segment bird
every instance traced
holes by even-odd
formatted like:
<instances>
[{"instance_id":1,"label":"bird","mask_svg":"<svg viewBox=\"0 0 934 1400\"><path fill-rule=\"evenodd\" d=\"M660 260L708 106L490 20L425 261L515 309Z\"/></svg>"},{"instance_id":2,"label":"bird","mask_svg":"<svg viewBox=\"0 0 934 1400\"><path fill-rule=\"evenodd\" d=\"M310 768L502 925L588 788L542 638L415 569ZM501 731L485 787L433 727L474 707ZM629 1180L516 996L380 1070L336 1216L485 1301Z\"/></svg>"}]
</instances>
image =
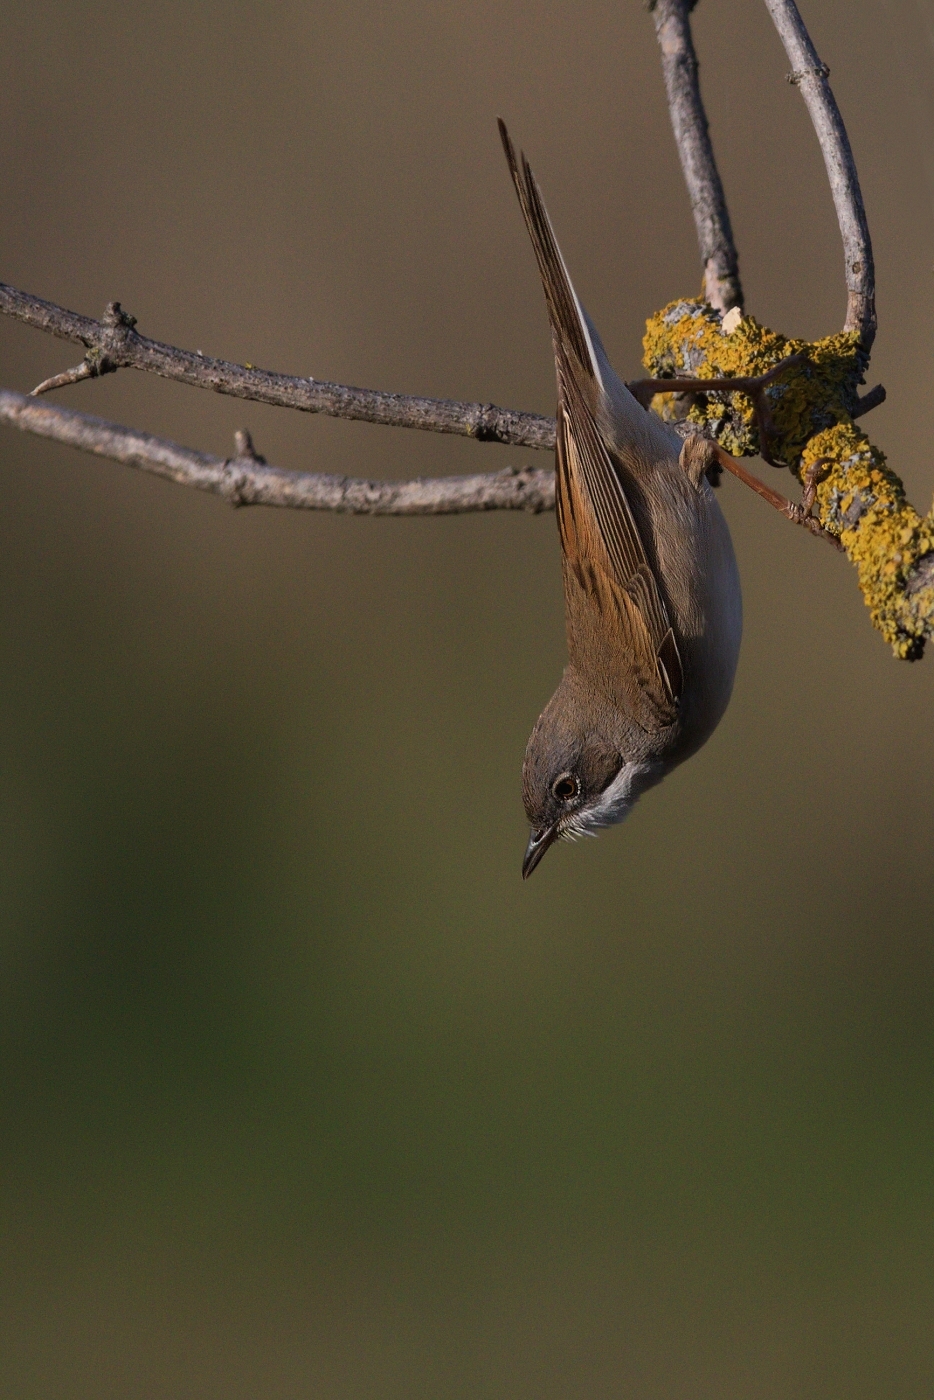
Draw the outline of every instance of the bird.
<instances>
[{"instance_id":1,"label":"bird","mask_svg":"<svg viewBox=\"0 0 934 1400\"><path fill-rule=\"evenodd\" d=\"M715 448L698 434L683 439L673 427L639 403L612 368L598 334L574 290L540 192L525 154L518 157L504 122L499 120L501 140L541 275L551 329L557 381L556 452L556 512L562 559L568 662L556 689L533 728L523 763L523 802L531 828L521 872L527 879L554 842L592 834L624 820L640 796L698 750L712 734L728 706L738 661L743 624L740 579L729 530L707 477Z\"/></svg>"}]
</instances>

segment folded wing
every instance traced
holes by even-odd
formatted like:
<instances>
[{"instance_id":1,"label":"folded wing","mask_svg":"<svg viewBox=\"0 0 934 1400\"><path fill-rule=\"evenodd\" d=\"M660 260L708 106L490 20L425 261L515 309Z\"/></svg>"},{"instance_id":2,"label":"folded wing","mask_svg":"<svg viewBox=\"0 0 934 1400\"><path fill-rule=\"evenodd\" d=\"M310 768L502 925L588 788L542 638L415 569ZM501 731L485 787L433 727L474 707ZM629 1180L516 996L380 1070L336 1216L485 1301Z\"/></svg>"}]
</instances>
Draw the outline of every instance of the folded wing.
<instances>
[{"instance_id":1,"label":"folded wing","mask_svg":"<svg viewBox=\"0 0 934 1400\"><path fill-rule=\"evenodd\" d=\"M626 673L634 716L647 728L663 728L674 722L683 681L680 657L668 612L625 489L621 467L599 428L594 410L603 392L600 370L583 310L572 286L539 191L525 156L519 162L504 124L499 122L501 137L540 270L551 324L558 383L557 479L557 514L563 553L575 580L602 617L612 611L632 666Z\"/></svg>"}]
</instances>

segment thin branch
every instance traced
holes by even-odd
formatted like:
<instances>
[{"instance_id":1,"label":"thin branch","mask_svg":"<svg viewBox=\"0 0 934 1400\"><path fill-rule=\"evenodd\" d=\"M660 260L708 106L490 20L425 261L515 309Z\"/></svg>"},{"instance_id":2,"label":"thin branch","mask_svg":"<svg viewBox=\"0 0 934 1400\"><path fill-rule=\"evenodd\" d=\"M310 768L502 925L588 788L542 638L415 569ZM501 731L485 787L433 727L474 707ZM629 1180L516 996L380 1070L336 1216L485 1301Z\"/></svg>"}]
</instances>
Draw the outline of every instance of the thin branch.
<instances>
[{"instance_id":1,"label":"thin branch","mask_svg":"<svg viewBox=\"0 0 934 1400\"><path fill-rule=\"evenodd\" d=\"M268 465L255 452L248 433L237 433L235 457L221 459L121 425L0 388L0 422L154 474L174 482L217 494L235 505L263 505L369 515L436 515L507 509L538 513L554 507L554 472L549 469L509 469L495 473L393 482L358 479L326 474L291 473Z\"/></svg>"},{"instance_id":2,"label":"thin branch","mask_svg":"<svg viewBox=\"0 0 934 1400\"><path fill-rule=\"evenodd\" d=\"M554 419L484 404L406 396L280 374L215 359L149 339L135 332L135 319L112 302L99 322L0 283L0 312L66 340L86 346L87 374L68 371L62 381L67 383L126 367L150 372L173 380L235 397L336 417L472 437L484 441L548 450L555 446ZM54 387L48 380L38 390Z\"/></svg>"},{"instance_id":3,"label":"thin branch","mask_svg":"<svg viewBox=\"0 0 934 1400\"><path fill-rule=\"evenodd\" d=\"M794 0L764 0L793 68L787 79L801 90L817 135L830 184L844 248L847 303L845 330L859 332L865 353L871 349L877 327L873 253L860 186L849 140L840 112L828 81L829 70L818 56Z\"/></svg>"},{"instance_id":4,"label":"thin branch","mask_svg":"<svg viewBox=\"0 0 934 1400\"><path fill-rule=\"evenodd\" d=\"M86 378L95 377L95 369L85 360L77 366L45 379L30 392L30 397L37 397L51 390L81 382Z\"/></svg>"},{"instance_id":5,"label":"thin branch","mask_svg":"<svg viewBox=\"0 0 934 1400\"><path fill-rule=\"evenodd\" d=\"M873 388L857 399L856 406L852 416L855 420L863 416L886 401L888 393L882 384L878 384Z\"/></svg>"},{"instance_id":6,"label":"thin branch","mask_svg":"<svg viewBox=\"0 0 934 1400\"><path fill-rule=\"evenodd\" d=\"M365 515L419 516L468 513L506 509L538 514L555 508L554 471L529 468L474 475L416 479L396 482L343 477L329 474L288 472L270 465L256 451L250 433L240 429L235 434L235 455L225 460L91 415L47 403L37 403L35 398L0 388L0 423L130 466L174 482L218 495L234 506L261 505ZM708 453L791 520L819 534L827 534L810 515L810 500L805 511L772 490L711 441Z\"/></svg>"},{"instance_id":7,"label":"thin branch","mask_svg":"<svg viewBox=\"0 0 934 1400\"><path fill-rule=\"evenodd\" d=\"M714 308L723 313L735 307L743 308L743 294L739 276L738 261L723 187L715 161L698 80L698 62L692 40L689 12L694 7L690 0L651 0L657 37L661 49L663 74L674 135L692 207L704 270L705 297Z\"/></svg>"}]
</instances>

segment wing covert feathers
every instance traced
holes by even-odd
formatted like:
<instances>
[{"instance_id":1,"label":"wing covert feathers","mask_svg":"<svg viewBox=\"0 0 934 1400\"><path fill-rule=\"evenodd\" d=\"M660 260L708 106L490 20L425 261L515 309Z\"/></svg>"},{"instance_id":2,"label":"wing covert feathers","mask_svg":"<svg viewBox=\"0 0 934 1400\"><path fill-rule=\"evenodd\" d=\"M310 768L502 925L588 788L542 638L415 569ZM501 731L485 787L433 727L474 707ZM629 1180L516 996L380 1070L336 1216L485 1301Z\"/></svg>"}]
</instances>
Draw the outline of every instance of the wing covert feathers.
<instances>
[{"instance_id":1,"label":"wing covert feathers","mask_svg":"<svg viewBox=\"0 0 934 1400\"><path fill-rule=\"evenodd\" d=\"M557 514L562 548L569 568L586 597L606 622L613 616L631 668L630 696L634 713L647 728L662 728L674 722L683 682L681 662L669 615L624 485L623 467L600 429L595 412L603 391L583 313L567 272L540 193L526 158L517 156L503 121L499 121L501 138L541 274L552 331L558 380L557 483Z\"/></svg>"}]
</instances>

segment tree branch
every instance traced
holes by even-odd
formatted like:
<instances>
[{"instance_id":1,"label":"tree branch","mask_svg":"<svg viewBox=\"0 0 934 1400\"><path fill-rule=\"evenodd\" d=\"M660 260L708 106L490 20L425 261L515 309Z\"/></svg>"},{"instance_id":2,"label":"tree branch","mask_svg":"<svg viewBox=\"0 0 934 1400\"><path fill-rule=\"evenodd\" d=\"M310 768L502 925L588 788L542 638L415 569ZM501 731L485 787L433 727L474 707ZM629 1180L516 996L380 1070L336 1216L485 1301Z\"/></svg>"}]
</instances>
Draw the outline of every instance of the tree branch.
<instances>
[{"instance_id":1,"label":"tree branch","mask_svg":"<svg viewBox=\"0 0 934 1400\"><path fill-rule=\"evenodd\" d=\"M764 0L793 68L787 79L801 90L817 135L829 180L844 248L847 303L845 330L857 332L867 355L872 345L877 327L873 253L859 181L846 129L828 81L829 70L818 56L794 0Z\"/></svg>"},{"instance_id":2,"label":"tree branch","mask_svg":"<svg viewBox=\"0 0 934 1400\"><path fill-rule=\"evenodd\" d=\"M65 340L84 345L88 352L81 365L38 385L35 393L126 367L146 371L173 380L235 397L336 417L472 437L479 440L546 450L554 448L554 420L543 416L499 408L493 405L407 396L280 374L207 357L146 338L135 331L135 319L113 301L99 322L0 283L0 312Z\"/></svg>"},{"instance_id":3,"label":"tree branch","mask_svg":"<svg viewBox=\"0 0 934 1400\"><path fill-rule=\"evenodd\" d=\"M735 307L743 308L743 294L739 276L738 261L724 191L714 156L698 81L698 64L691 33L689 14L697 0L650 0L659 44L668 104L676 143L692 207L704 270L704 298L722 314Z\"/></svg>"},{"instance_id":4,"label":"tree branch","mask_svg":"<svg viewBox=\"0 0 934 1400\"><path fill-rule=\"evenodd\" d=\"M142 337L117 302L97 322L0 283L0 313L85 347L81 363L38 384L30 397L0 389L0 421L217 495L236 505L258 504L359 514L431 515L501 509L541 512L554 507L554 472L527 468L460 477L389 482L282 471L258 456L247 433L236 434L234 456L223 459L37 399L40 394L127 366L239 398L351 419L449 433L546 450L555 446L555 420L481 404L402 396L274 373L211 358ZM873 621L899 656L915 660L934 631L934 512L922 518L907 502L902 484L853 420L885 399L880 385L857 400L854 387L866 365L876 327L872 250L856 171L842 119L794 0L765 0L793 65L789 79L802 88L824 156L845 250L848 305L845 329L859 336L841 349L835 336L805 347L824 368L824 377L810 375L811 396L795 407L785 431L793 436L772 459L790 462L805 488L800 506L782 498L714 445L712 455L797 524L838 541L854 565ZM704 265L706 305L692 299L671 304L648 324L666 326L649 358L664 377L630 384L635 394L686 392L698 408L707 395L737 389L754 397L762 441L768 453L771 379L791 365L762 363L762 342L791 345L742 315L742 293L729 218L701 100L689 16L697 0L649 0L660 45L672 124L691 201ZM710 331L716 331L715 377L685 378ZM673 326L686 317L693 322L689 340L672 347ZM721 364L724 345L743 352L738 362ZM673 425L685 436L700 426L686 420ZM742 330L747 323L759 336L755 347ZM716 423L732 432L736 425L718 413ZM705 428L718 437L712 417Z\"/></svg>"},{"instance_id":5,"label":"tree branch","mask_svg":"<svg viewBox=\"0 0 934 1400\"><path fill-rule=\"evenodd\" d=\"M237 433L235 457L223 459L182 447L172 442L85 414L0 388L0 422L154 474L174 482L217 494L235 505L263 505L369 515L435 515L506 509L538 513L554 507L554 472L550 469L509 469L495 473L393 482L288 472L268 465L253 449L248 433Z\"/></svg>"}]
</instances>

